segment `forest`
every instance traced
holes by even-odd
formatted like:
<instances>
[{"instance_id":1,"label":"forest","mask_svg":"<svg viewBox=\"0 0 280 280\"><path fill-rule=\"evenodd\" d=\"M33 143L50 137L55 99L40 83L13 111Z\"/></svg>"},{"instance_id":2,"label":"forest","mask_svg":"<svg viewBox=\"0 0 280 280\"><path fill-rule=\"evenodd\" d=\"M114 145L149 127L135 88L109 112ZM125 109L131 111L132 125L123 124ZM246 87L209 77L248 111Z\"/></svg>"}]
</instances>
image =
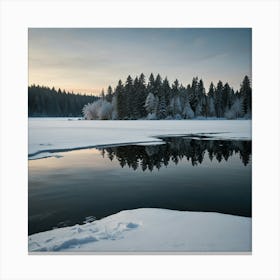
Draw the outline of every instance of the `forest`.
<instances>
[{"instance_id":1,"label":"forest","mask_svg":"<svg viewBox=\"0 0 280 280\"><path fill-rule=\"evenodd\" d=\"M102 90L101 98L94 102L84 106L83 113L85 119L92 120L97 119L106 120L113 119L126 120L147 119L151 120L164 119L182 119L205 118L221 118L234 119L243 118L250 119L252 108L252 94L250 78L246 75L240 85L240 89L236 91L227 83L220 81L215 86L212 81L207 92L205 89L203 80L196 77L193 78L191 83L184 87L177 79L170 85L168 78L162 79L159 73L155 78L152 73L146 83L144 73L134 79L129 75L124 84L120 79L114 90L109 86L106 94Z\"/></svg>"},{"instance_id":2,"label":"forest","mask_svg":"<svg viewBox=\"0 0 280 280\"><path fill-rule=\"evenodd\" d=\"M245 118L250 120L252 113L252 95L251 82L248 76L244 77L239 89L235 91L227 82L218 81L217 86L211 82L208 90L205 89L203 80L196 77L192 79L191 83L185 86L176 79L171 85L167 78L162 79L159 73L156 77L151 73L147 82L143 73L133 79L129 74L124 84L120 79L114 90L110 85L106 92L102 91L99 97L93 95L77 94L71 93L64 90L46 87L47 86L32 85L28 87L28 117L79 117L83 116L86 120L127 120L146 119L150 120L165 119L221 118L232 119Z\"/></svg>"},{"instance_id":3,"label":"forest","mask_svg":"<svg viewBox=\"0 0 280 280\"><path fill-rule=\"evenodd\" d=\"M28 87L28 116L31 117L78 117L82 116L82 109L85 104L91 103L99 99L95 96L92 96L72 93L63 91L61 89L55 90L55 88L51 88L37 85L32 85Z\"/></svg>"}]
</instances>

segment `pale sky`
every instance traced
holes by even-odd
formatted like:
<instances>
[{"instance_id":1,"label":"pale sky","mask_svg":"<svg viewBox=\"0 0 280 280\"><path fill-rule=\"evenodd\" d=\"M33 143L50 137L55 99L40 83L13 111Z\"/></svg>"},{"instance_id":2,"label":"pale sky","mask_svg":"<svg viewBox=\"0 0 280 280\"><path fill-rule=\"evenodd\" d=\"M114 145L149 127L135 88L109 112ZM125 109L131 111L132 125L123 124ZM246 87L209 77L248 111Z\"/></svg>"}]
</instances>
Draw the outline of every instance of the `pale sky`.
<instances>
[{"instance_id":1,"label":"pale sky","mask_svg":"<svg viewBox=\"0 0 280 280\"><path fill-rule=\"evenodd\" d=\"M185 87L195 75L203 79L207 91L211 80L215 84L220 80L227 82L237 90L245 75L251 76L251 65L252 41L250 28L172 28L168 29L142 28L30 28L29 33L29 85L36 84L63 89L76 92L99 94L104 87L105 93L109 85L115 87L120 78L124 83L129 74L134 78L144 72L147 81L152 71L155 75L159 72L163 79L166 75L171 83L177 78Z\"/></svg>"}]
</instances>

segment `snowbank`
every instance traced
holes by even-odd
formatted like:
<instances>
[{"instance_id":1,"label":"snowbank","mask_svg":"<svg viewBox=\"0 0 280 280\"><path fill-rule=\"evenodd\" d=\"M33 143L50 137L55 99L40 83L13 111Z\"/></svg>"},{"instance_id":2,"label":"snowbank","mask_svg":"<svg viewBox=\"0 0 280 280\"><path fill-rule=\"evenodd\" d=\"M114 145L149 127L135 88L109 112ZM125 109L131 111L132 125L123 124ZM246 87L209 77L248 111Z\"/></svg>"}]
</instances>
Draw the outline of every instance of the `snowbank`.
<instances>
[{"instance_id":1,"label":"snowbank","mask_svg":"<svg viewBox=\"0 0 280 280\"><path fill-rule=\"evenodd\" d=\"M251 252L251 218L241 217L217 213L201 212L189 212L150 208L139 209L123 211L100 220L81 225L77 225L70 227L61 228L35 234L29 236L29 252L43 251L86 252L166 252L170 251L177 252Z\"/></svg>"},{"instance_id":2,"label":"snowbank","mask_svg":"<svg viewBox=\"0 0 280 280\"><path fill-rule=\"evenodd\" d=\"M93 147L99 145L105 145L129 143L151 142L160 141L154 136L172 134L207 133L219 133L216 137L223 138L239 138L251 139L251 120L183 120L131 121L91 121L72 119L71 120L60 118L29 118L29 155L35 155L35 159L43 156L36 153L45 151L44 156L47 156L49 151L64 149L68 149L89 147Z\"/></svg>"}]
</instances>

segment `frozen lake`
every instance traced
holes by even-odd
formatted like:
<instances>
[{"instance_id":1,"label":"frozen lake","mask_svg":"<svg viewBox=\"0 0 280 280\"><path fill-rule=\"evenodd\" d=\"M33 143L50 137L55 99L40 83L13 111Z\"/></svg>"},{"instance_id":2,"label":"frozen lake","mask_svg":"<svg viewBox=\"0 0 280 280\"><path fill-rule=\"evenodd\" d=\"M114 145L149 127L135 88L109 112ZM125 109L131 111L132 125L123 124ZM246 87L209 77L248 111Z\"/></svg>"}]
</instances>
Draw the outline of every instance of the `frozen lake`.
<instances>
[{"instance_id":1,"label":"frozen lake","mask_svg":"<svg viewBox=\"0 0 280 280\"><path fill-rule=\"evenodd\" d=\"M28 151L29 155L37 158L48 155L50 151L54 152L57 150L91 147L116 144L143 142L158 142L158 138L154 137L161 135L179 135L203 133L216 133L216 138L227 139L251 139L251 120L171 120L165 120L149 121L145 120L129 121L90 121L74 119L60 118L29 118L28 123L28 131L29 135L28 144Z\"/></svg>"},{"instance_id":2,"label":"frozen lake","mask_svg":"<svg viewBox=\"0 0 280 280\"><path fill-rule=\"evenodd\" d=\"M251 217L251 141L221 140L205 140L177 137L170 137L165 139L165 144L157 145L135 145L119 146L103 149L86 149L75 151L59 153L59 157L55 157L33 160L29 161L29 234L63 226L80 224L89 219L99 219L126 210L141 208L159 208L186 211L216 212L241 216Z\"/></svg>"},{"instance_id":3,"label":"frozen lake","mask_svg":"<svg viewBox=\"0 0 280 280\"><path fill-rule=\"evenodd\" d=\"M55 228L94 223L115 215L125 210L136 211L132 209L167 209L179 211L183 213L206 213L198 228L208 227L213 213L227 214L221 220L232 225L230 234L223 221L215 227L216 232L206 245L207 250L218 250L249 251L251 244L251 229L249 219L243 227L244 220L235 220L232 224L230 216L251 218L251 144L250 121L122 121L91 121L60 119L29 119L29 177L28 212L29 220L28 227L31 240L36 240L36 233L50 230L51 235L57 236ZM205 241L194 240L193 246L185 245L176 250L198 250ZM184 224L184 218L174 224L196 230L193 224ZM219 245L218 235L228 235L229 241ZM107 243L99 247L98 251L110 251L111 245ZM77 250L81 246L73 243L70 248ZM46 239L40 248L44 248L49 236L46 231ZM116 250L126 250L126 244L122 247L115 246ZM143 221L133 229L136 233ZM186 245L192 240L181 240ZM37 240L35 244L37 249L41 241ZM63 234L61 243L67 242ZM154 250L161 250L165 247L155 247ZM97 239L94 234L89 240ZM142 212L130 212L136 215ZM153 244L148 243L151 249Z\"/></svg>"}]
</instances>

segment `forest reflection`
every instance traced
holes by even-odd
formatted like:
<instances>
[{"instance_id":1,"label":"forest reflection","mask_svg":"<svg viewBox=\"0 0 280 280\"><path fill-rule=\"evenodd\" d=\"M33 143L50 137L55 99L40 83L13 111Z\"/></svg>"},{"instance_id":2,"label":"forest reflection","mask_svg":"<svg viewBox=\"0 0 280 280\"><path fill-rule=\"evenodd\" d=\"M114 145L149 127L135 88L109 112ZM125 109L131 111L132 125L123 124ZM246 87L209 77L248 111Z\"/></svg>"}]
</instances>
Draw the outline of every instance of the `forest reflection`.
<instances>
[{"instance_id":1,"label":"forest reflection","mask_svg":"<svg viewBox=\"0 0 280 280\"><path fill-rule=\"evenodd\" d=\"M192 166L200 165L207 156L212 162L214 158L220 163L223 161L228 161L229 158L234 155L238 155L244 166L249 165L251 154L251 141L235 140L204 140L179 137L169 137L163 139L167 144L143 146L139 145L119 146L101 149L103 157L107 157L112 161L117 160L122 167L127 166L135 170L140 168L144 171L148 170L153 171L154 167L159 170L163 166L167 167L171 163L177 164L184 159L191 163Z\"/></svg>"}]
</instances>

